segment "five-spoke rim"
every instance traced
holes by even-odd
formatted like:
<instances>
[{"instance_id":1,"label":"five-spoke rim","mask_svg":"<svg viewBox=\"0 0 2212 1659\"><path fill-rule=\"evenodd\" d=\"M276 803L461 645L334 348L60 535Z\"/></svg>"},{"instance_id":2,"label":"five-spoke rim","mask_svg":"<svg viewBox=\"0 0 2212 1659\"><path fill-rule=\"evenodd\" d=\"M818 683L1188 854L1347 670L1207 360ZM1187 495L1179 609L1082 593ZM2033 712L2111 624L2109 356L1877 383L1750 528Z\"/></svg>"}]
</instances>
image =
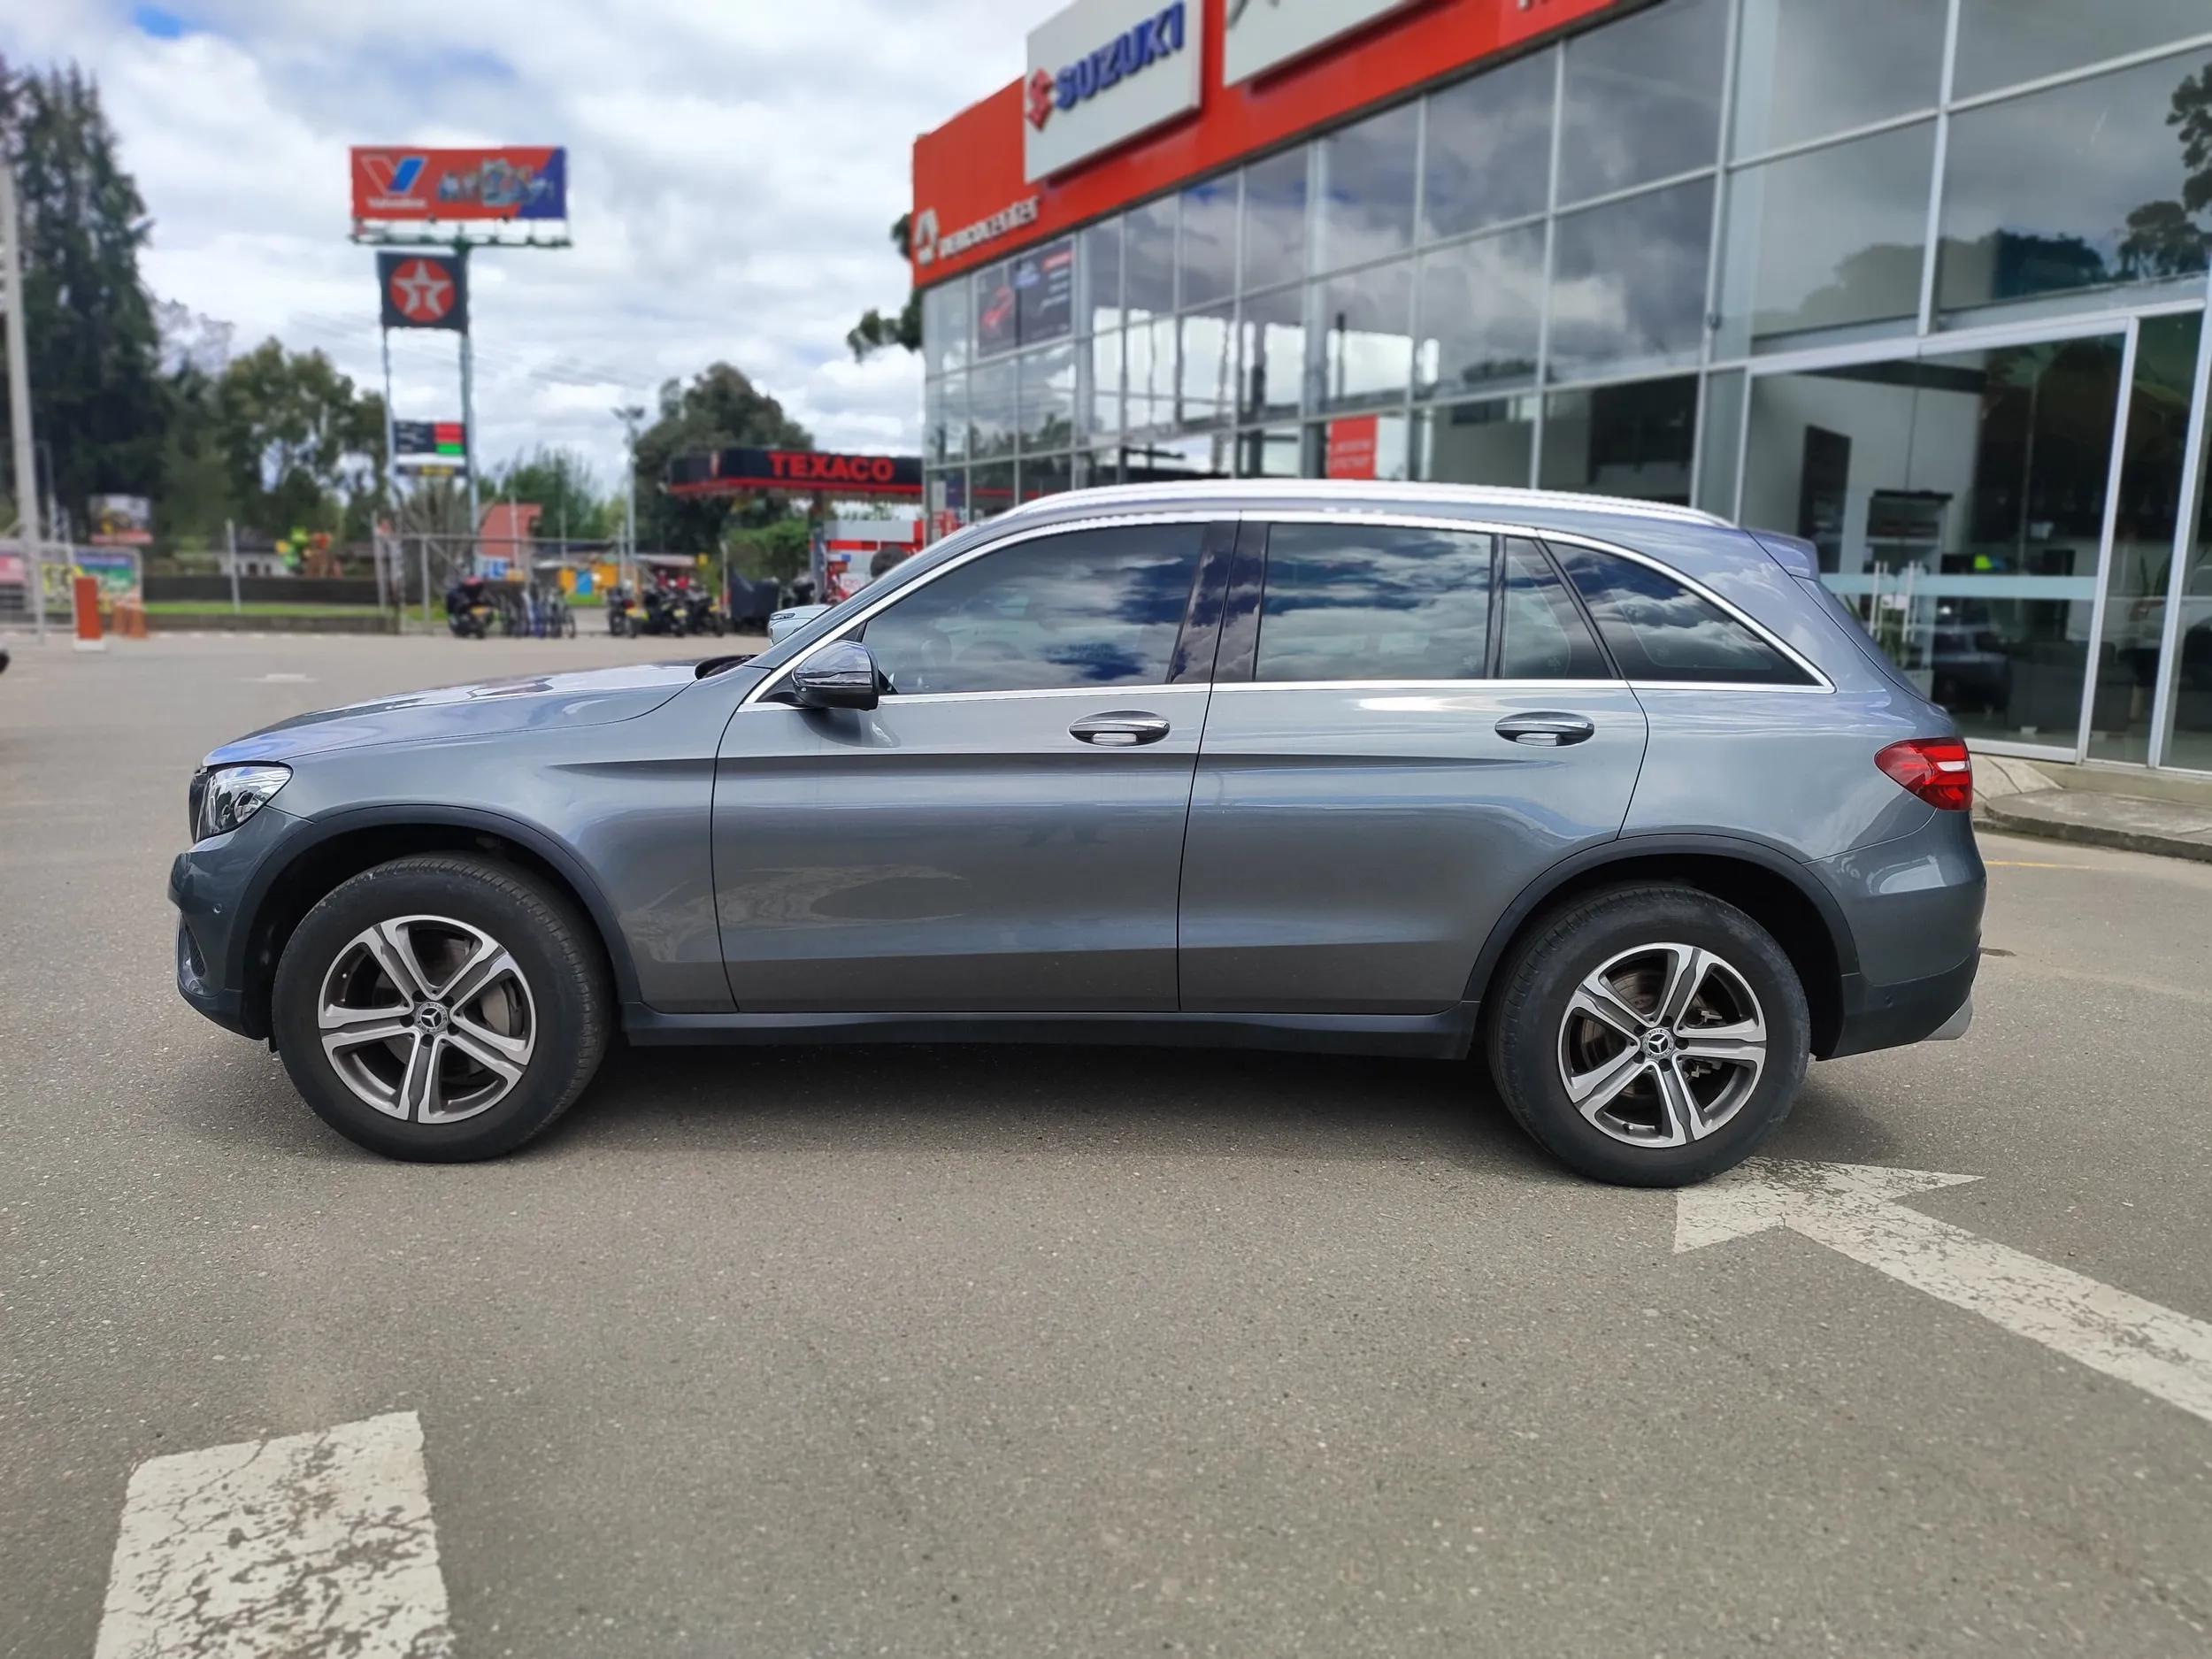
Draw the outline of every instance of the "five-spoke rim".
<instances>
[{"instance_id":1,"label":"five-spoke rim","mask_svg":"<svg viewBox=\"0 0 2212 1659\"><path fill-rule=\"evenodd\" d=\"M1654 943L1614 956L1577 986L1561 1025L1557 1050L1560 1074L1571 1101L1593 1126L1615 1140L1642 1148L1682 1146L1716 1133L1736 1115L1755 1091L1764 1067L1769 1036L1763 1010L1744 975L1710 950L1678 943Z\"/></svg>"},{"instance_id":2,"label":"five-spoke rim","mask_svg":"<svg viewBox=\"0 0 2212 1659\"><path fill-rule=\"evenodd\" d=\"M519 1083L534 1053L537 1025L531 987L511 953L484 931L453 918L424 915L388 919L361 932L340 951L326 974L317 1003L321 1045L340 1078L363 1102L387 1117L428 1125L449 1124L477 1116L498 1104Z\"/></svg>"}]
</instances>

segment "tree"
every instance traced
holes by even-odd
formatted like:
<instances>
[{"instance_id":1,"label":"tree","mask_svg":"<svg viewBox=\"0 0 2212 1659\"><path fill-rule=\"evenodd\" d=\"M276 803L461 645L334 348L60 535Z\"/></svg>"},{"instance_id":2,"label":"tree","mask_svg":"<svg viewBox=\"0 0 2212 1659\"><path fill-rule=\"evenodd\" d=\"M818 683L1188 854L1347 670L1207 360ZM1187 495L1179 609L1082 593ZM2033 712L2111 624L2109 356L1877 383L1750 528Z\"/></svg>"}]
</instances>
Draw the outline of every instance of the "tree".
<instances>
[{"instance_id":1,"label":"tree","mask_svg":"<svg viewBox=\"0 0 2212 1659\"><path fill-rule=\"evenodd\" d=\"M214 420L233 501L241 516L273 535L296 527L341 533L351 539L367 534L370 515L382 497L384 445L382 399L375 393L360 393L320 350L291 355L273 338L232 362L214 388Z\"/></svg>"},{"instance_id":2,"label":"tree","mask_svg":"<svg viewBox=\"0 0 2212 1659\"><path fill-rule=\"evenodd\" d=\"M2171 95L2165 124L2176 129L2185 172L2178 200L2153 201L2136 207L2127 218L2128 234L2120 245L2122 274L2134 279L2173 277L2204 271L2212 250L2212 233L2195 221L2212 208L2212 64L2208 64L2195 74L2183 78Z\"/></svg>"},{"instance_id":3,"label":"tree","mask_svg":"<svg viewBox=\"0 0 2212 1659\"><path fill-rule=\"evenodd\" d=\"M800 449L813 448L811 434L787 415L776 399L757 388L746 375L730 365L718 361L686 385L672 379L659 391L658 419L638 436L635 468L641 547L693 554L715 552L733 519L740 525L767 524L788 512L784 497L770 495L735 504L731 497L690 498L669 495L663 488L670 462L675 456L742 445Z\"/></svg>"},{"instance_id":4,"label":"tree","mask_svg":"<svg viewBox=\"0 0 2212 1659\"><path fill-rule=\"evenodd\" d=\"M772 579L781 585L788 584L809 569L810 549L810 526L804 518L789 514L759 526L741 527L729 533L728 544L734 565L741 574L753 579Z\"/></svg>"},{"instance_id":5,"label":"tree","mask_svg":"<svg viewBox=\"0 0 2212 1659\"><path fill-rule=\"evenodd\" d=\"M25 323L37 437L50 449L58 504L81 516L92 494L157 494L172 397L159 373L159 341L151 303L140 280L137 260L151 226L134 181L119 165L96 82L75 67L17 74L0 64L0 147L15 170L23 232Z\"/></svg>"},{"instance_id":6,"label":"tree","mask_svg":"<svg viewBox=\"0 0 2212 1659\"><path fill-rule=\"evenodd\" d=\"M895 317L887 318L873 307L867 311L845 339L856 361L863 361L875 350L895 343L910 352L919 351L922 342L920 291L911 289L903 307ZM902 260L911 261L911 216L903 214L891 227L890 238Z\"/></svg>"},{"instance_id":7,"label":"tree","mask_svg":"<svg viewBox=\"0 0 2212 1659\"><path fill-rule=\"evenodd\" d=\"M539 447L526 460L518 455L506 468L493 474L490 482L493 495L538 504L542 510L535 533L543 539L595 541L611 536L620 518L620 505L601 493L597 480L588 463L574 451Z\"/></svg>"}]
</instances>

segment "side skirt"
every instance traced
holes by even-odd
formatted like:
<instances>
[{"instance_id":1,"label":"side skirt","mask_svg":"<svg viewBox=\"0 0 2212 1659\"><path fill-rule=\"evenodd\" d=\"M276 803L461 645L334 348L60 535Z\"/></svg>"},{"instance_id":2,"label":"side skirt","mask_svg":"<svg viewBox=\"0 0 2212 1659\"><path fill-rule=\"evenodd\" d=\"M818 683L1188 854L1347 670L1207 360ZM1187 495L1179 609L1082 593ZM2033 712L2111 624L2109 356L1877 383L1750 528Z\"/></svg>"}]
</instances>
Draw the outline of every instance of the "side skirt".
<instances>
[{"instance_id":1,"label":"side skirt","mask_svg":"<svg viewBox=\"0 0 2212 1659\"><path fill-rule=\"evenodd\" d=\"M1465 1001L1441 1013L1419 1015L1344 1015L1225 1013L711 1013L667 1014L634 1003L624 1006L624 1028L632 1043L642 1046L869 1043L1010 1043L1219 1048L1358 1054L1410 1058L1464 1059L1470 1052L1477 1024L1477 1003Z\"/></svg>"}]
</instances>

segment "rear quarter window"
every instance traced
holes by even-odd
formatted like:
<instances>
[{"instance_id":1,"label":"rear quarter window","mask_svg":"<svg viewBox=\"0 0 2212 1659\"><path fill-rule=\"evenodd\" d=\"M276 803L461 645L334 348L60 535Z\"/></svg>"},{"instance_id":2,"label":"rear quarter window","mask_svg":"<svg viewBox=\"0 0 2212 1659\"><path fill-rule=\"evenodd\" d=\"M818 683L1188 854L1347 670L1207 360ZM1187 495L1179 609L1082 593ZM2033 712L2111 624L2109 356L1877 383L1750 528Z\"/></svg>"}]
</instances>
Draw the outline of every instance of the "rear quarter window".
<instances>
[{"instance_id":1,"label":"rear quarter window","mask_svg":"<svg viewBox=\"0 0 2212 1659\"><path fill-rule=\"evenodd\" d=\"M1640 563L1588 549L1555 544L1553 549L1624 676L1633 681L1802 687L1816 683L1805 672L1746 625L1670 576Z\"/></svg>"}]
</instances>

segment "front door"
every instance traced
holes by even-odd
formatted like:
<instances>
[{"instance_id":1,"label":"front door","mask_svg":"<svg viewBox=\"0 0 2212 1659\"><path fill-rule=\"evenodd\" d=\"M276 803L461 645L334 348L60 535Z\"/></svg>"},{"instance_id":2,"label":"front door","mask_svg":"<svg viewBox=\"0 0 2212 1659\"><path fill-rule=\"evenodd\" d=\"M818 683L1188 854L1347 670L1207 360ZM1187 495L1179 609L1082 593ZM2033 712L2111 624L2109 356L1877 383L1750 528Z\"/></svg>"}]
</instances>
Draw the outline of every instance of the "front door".
<instances>
[{"instance_id":1,"label":"front door","mask_svg":"<svg viewBox=\"0 0 2212 1659\"><path fill-rule=\"evenodd\" d=\"M1180 928L1182 1007L1189 1010L1363 1014L1440 1013L1463 998L1477 954L1498 916L1537 874L1563 855L1619 833L1644 754L1647 725L1636 697L1613 671L1555 565L1534 541L1461 530L1337 522L1284 522L1263 527L1246 526L1198 770L1186 852Z\"/></svg>"},{"instance_id":2,"label":"front door","mask_svg":"<svg viewBox=\"0 0 2212 1659\"><path fill-rule=\"evenodd\" d=\"M1043 534L994 549L911 585L856 631L890 683L876 710L806 710L776 700L775 684L731 719L718 758L712 833L720 926L731 988L741 1011L1167 1011L1176 1008L1175 926L1182 841L1209 691L1213 622L1191 620L1206 525L1153 521Z\"/></svg>"}]
</instances>

